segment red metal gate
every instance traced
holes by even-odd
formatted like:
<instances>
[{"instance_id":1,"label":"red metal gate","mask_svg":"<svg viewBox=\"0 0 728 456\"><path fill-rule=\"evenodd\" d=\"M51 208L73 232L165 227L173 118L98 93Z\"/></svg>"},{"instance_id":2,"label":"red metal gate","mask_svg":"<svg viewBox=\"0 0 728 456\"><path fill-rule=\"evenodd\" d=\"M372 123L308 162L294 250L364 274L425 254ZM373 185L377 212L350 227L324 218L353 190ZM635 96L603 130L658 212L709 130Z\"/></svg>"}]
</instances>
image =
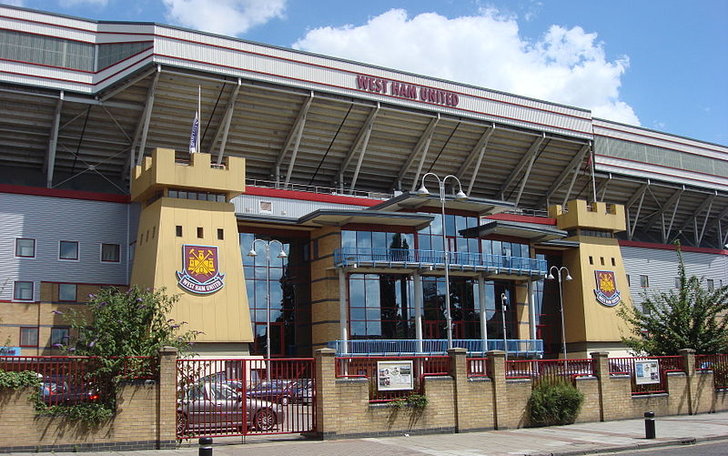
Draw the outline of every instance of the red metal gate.
<instances>
[{"instance_id":1,"label":"red metal gate","mask_svg":"<svg viewBox=\"0 0 728 456\"><path fill-rule=\"evenodd\" d=\"M300 433L316 431L314 360L308 358L300 359L181 359L177 361L177 439L185 439L199 437Z\"/></svg>"}]
</instances>

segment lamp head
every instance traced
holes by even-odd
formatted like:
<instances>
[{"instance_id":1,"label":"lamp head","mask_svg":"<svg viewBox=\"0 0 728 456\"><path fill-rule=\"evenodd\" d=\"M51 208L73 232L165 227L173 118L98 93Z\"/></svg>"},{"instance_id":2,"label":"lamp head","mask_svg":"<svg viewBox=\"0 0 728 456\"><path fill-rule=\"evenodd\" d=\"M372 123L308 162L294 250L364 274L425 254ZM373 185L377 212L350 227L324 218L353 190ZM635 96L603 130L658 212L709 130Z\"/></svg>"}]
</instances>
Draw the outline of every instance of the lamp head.
<instances>
[{"instance_id":1,"label":"lamp head","mask_svg":"<svg viewBox=\"0 0 728 456\"><path fill-rule=\"evenodd\" d=\"M548 272L550 273L546 276L546 279L550 280L554 280L555 278L552 273Z\"/></svg>"},{"instance_id":2,"label":"lamp head","mask_svg":"<svg viewBox=\"0 0 728 456\"><path fill-rule=\"evenodd\" d=\"M251 249L247 254L247 256L254 257L258 256L257 255L257 253L252 247Z\"/></svg>"},{"instance_id":3,"label":"lamp head","mask_svg":"<svg viewBox=\"0 0 728 456\"><path fill-rule=\"evenodd\" d=\"M567 275L565 279L566 280L568 281L573 280L572 276L567 272Z\"/></svg>"},{"instance_id":4,"label":"lamp head","mask_svg":"<svg viewBox=\"0 0 728 456\"><path fill-rule=\"evenodd\" d=\"M288 255L286 254L284 250L281 249L279 255L278 253L277 258L283 259L287 258Z\"/></svg>"},{"instance_id":5,"label":"lamp head","mask_svg":"<svg viewBox=\"0 0 728 456\"><path fill-rule=\"evenodd\" d=\"M468 198L466 194L462 191L462 187L457 193L455 196L455 199L459 201L463 201L467 199Z\"/></svg>"},{"instance_id":6,"label":"lamp head","mask_svg":"<svg viewBox=\"0 0 728 456\"><path fill-rule=\"evenodd\" d=\"M430 194L430 193L425 186L424 184L424 182L418 190L416 194L425 196Z\"/></svg>"}]
</instances>

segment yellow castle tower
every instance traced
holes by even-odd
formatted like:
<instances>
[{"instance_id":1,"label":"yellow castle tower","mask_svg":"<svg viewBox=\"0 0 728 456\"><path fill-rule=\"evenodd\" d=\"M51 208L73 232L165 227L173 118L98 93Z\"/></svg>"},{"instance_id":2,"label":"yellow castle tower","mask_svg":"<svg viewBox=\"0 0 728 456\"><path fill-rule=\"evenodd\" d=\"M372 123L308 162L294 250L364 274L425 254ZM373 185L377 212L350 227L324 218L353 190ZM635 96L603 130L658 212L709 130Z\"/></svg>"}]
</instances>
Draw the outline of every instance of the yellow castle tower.
<instances>
[{"instance_id":1,"label":"yellow castle tower","mask_svg":"<svg viewBox=\"0 0 728 456\"><path fill-rule=\"evenodd\" d=\"M568 201L566 208L558 205L549 207L549 216L556 218L558 228L569 232L568 240L577 241L580 247L564 251L563 262L574 279L563 283L564 293L563 301L568 357L586 357L592 351L609 351L612 357L626 354L625 348L621 343L625 322L617 315L620 305L631 305L631 298L619 244L613 234L626 230L624 206L600 202L588 203L583 200Z\"/></svg>"},{"instance_id":2,"label":"yellow castle tower","mask_svg":"<svg viewBox=\"0 0 728 456\"><path fill-rule=\"evenodd\" d=\"M249 354L249 344L253 339L234 206L229 200L245 191L245 162L243 158L227 157L222 165L213 165L209 154L201 153L189 154L190 161L175 160L175 151L170 149L156 149L150 157L145 157L143 164L135 168L132 183L131 200L142 204L130 283L143 287L164 288L171 294L180 294L180 299L169 316L179 322L186 322L185 328L200 331L194 351L203 356L232 356Z\"/></svg>"}]
</instances>

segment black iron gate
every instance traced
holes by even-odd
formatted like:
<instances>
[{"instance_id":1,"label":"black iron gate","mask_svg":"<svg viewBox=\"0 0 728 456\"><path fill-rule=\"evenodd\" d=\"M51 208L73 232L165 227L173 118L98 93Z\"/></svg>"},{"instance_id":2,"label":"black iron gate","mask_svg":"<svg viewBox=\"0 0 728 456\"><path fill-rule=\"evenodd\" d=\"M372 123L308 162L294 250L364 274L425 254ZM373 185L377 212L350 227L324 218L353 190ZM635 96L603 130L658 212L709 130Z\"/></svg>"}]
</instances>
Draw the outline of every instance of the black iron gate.
<instances>
[{"instance_id":1,"label":"black iron gate","mask_svg":"<svg viewBox=\"0 0 728 456\"><path fill-rule=\"evenodd\" d=\"M316 431L314 359L291 359L181 359L177 361L177 419L176 432L178 440L204 436L226 436L268 434L305 433Z\"/></svg>"}]
</instances>

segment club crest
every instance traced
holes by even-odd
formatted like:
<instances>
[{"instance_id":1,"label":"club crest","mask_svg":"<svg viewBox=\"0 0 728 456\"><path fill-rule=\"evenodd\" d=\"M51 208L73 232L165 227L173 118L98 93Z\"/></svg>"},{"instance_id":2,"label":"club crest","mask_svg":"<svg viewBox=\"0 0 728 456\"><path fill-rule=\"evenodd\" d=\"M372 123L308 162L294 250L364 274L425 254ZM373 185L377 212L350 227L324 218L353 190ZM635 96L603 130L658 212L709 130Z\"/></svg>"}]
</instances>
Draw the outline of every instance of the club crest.
<instances>
[{"instance_id":1,"label":"club crest","mask_svg":"<svg viewBox=\"0 0 728 456\"><path fill-rule=\"evenodd\" d=\"M596 284L597 288L594 291L597 301L606 306L612 307L618 304L621 299L621 294L617 289L614 271L596 270L595 273Z\"/></svg>"},{"instance_id":2,"label":"club crest","mask_svg":"<svg viewBox=\"0 0 728 456\"><path fill-rule=\"evenodd\" d=\"M219 272L218 261L218 248L213 246L189 245L182 245L182 264L183 270L176 272L179 286L190 292L198 294L208 294L216 292L224 286L224 275Z\"/></svg>"}]
</instances>

